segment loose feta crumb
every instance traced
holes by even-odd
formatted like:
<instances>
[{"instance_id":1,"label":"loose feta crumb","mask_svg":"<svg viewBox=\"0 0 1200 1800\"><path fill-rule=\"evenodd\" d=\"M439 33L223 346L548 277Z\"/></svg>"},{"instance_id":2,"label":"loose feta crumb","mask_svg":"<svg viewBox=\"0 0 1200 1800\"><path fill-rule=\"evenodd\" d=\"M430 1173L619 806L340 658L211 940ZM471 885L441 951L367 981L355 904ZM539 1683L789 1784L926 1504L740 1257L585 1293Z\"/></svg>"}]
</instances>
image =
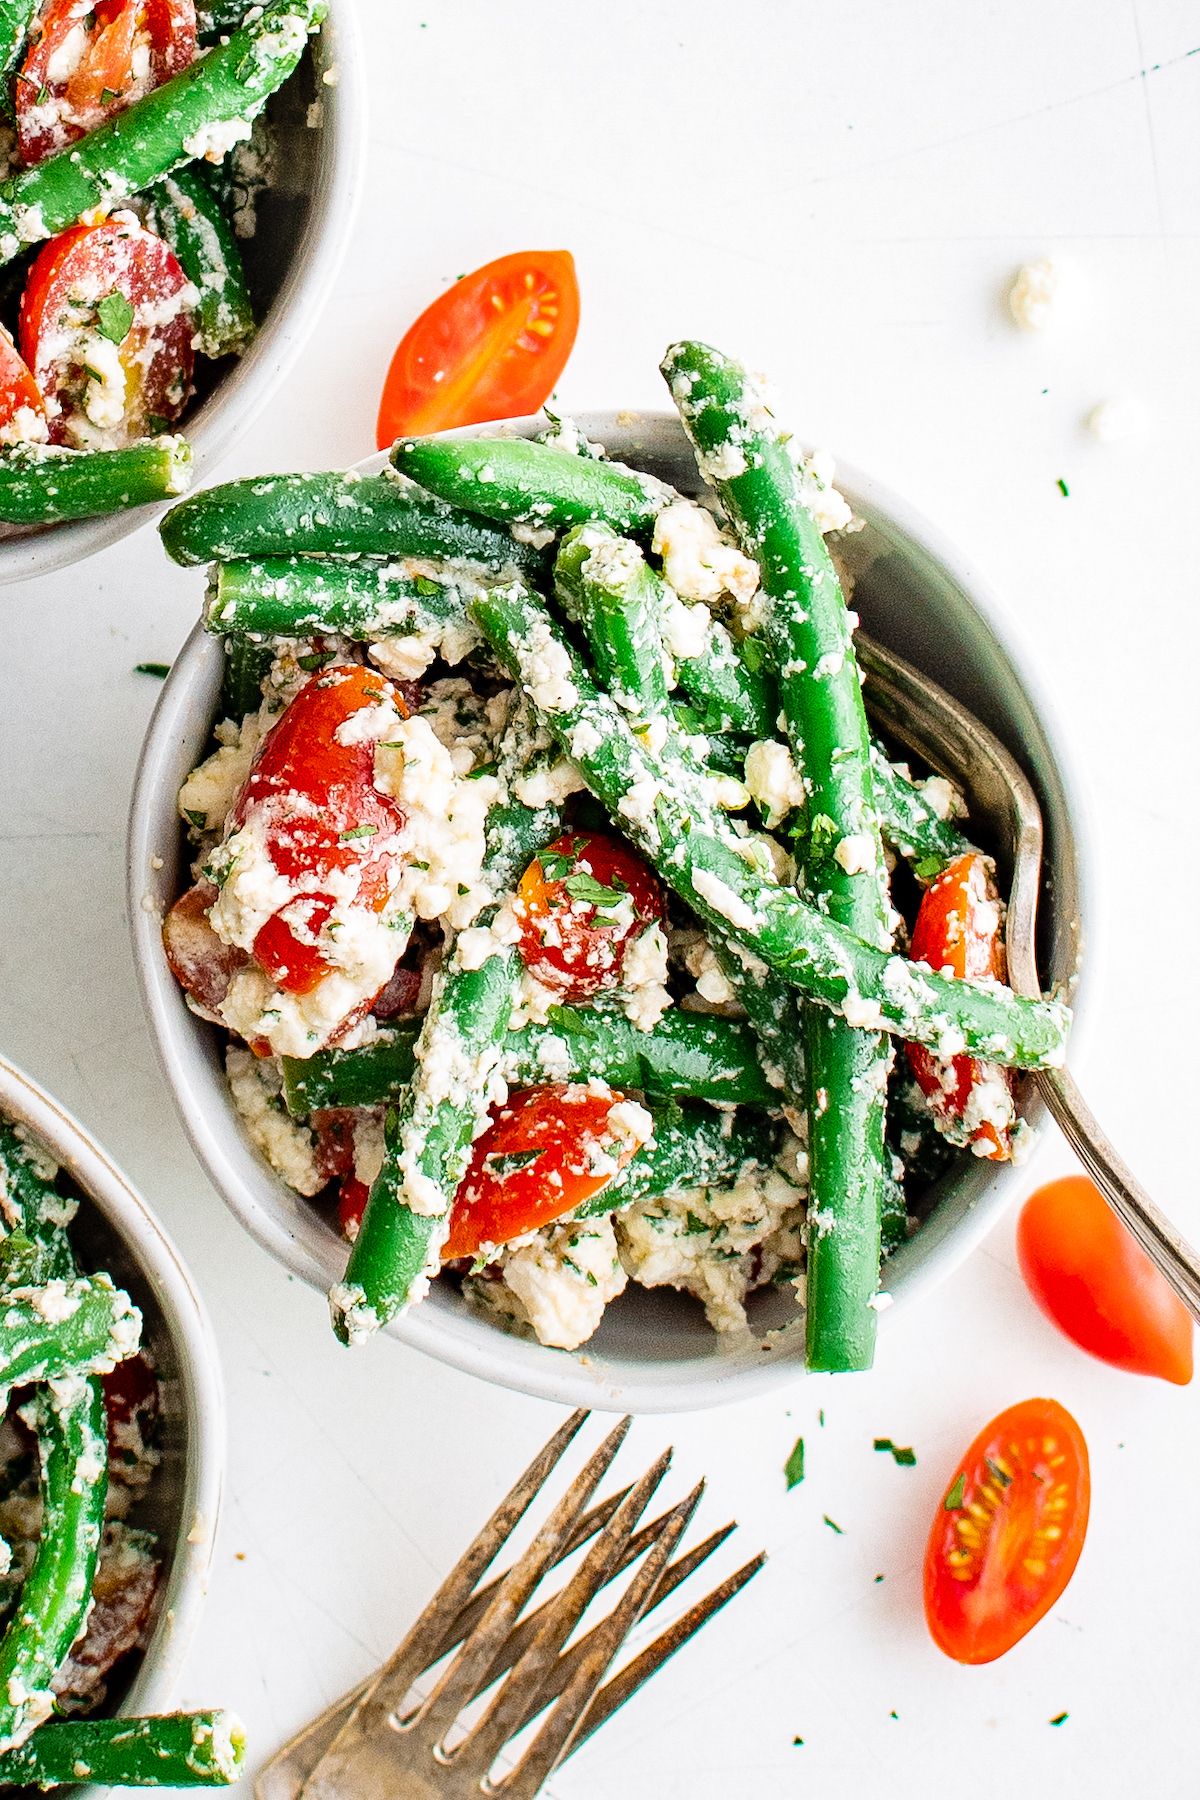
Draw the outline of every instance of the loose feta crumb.
<instances>
[{"instance_id":1,"label":"loose feta crumb","mask_svg":"<svg viewBox=\"0 0 1200 1800\"><path fill-rule=\"evenodd\" d=\"M692 501L679 501L664 508L656 518L652 546L653 553L662 557L665 579L678 596L695 601L712 601L727 593L742 603L750 602L759 587L759 568L722 535L710 513Z\"/></svg>"},{"instance_id":2,"label":"loose feta crumb","mask_svg":"<svg viewBox=\"0 0 1200 1800\"><path fill-rule=\"evenodd\" d=\"M1052 323L1061 289L1061 269L1048 259L1023 266L1019 271L1009 294L1009 305L1014 320L1021 329L1032 332L1044 330Z\"/></svg>"},{"instance_id":3,"label":"loose feta crumb","mask_svg":"<svg viewBox=\"0 0 1200 1800\"><path fill-rule=\"evenodd\" d=\"M1135 400L1110 399L1097 405L1087 414L1085 422L1088 430L1103 444L1112 444L1143 435L1149 422L1145 408Z\"/></svg>"}]
</instances>

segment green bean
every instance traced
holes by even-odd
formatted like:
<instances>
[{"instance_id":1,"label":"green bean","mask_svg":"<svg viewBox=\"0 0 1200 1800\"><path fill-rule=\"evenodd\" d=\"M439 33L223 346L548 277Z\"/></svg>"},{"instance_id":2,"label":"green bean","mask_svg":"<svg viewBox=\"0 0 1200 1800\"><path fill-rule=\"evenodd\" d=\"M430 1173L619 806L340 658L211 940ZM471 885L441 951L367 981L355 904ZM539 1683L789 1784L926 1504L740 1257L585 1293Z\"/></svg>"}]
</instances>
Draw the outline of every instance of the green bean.
<instances>
[{"instance_id":1,"label":"green bean","mask_svg":"<svg viewBox=\"0 0 1200 1800\"><path fill-rule=\"evenodd\" d=\"M728 1188L734 1185L748 1166L759 1170L770 1168L779 1149L784 1127L777 1121L762 1114L736 1112L730 1115L693 1101L654 1113L654 1135L650 1144L642 1145L622 1171L605 1188L579 1208L577 1216L586 1217L612 1212L643 1199L677 1197L701 1187Z\"/></svg>"},{"instance_id":2,"label":"green bean","mask_svg":"<svg viewBox=\"0 0 1200 1800\"><path fill-rule=\"evenodd\" d=\"M9 121L16 119L12 90L12 77L21 59L32 20L38 9L38 0L0 0L0 104Z\"/></svg>"},{"instance_id":3,"label":"green bean","mask_svg":"<svg viewBox=\"0 0 1200 1800\"><path fill-rule=\"evenodd\" d=\"M49 1280L66 1280L75 1274L75 1264L66 1229L77 1211L77 1203L59 1193L45 1153L25 1136L24 1129L0 1117L0 1207L10 1231L0 1244L0 1279L7 1286L37 1286Z\"/></svg>"},{"instance_id":4,"label":"green bean","mask_svg":"<svg viewBox=\"0 0 1200 1800\"><path fill-rule=\"evenodd\" d=\"M470 1158L470 1145L486 1114L523 968L516 951L499 946L478 968L464 968L458 947L446 972L436 979L431 1004L416 1047L417 1064L412 1081L386 1119L384 1166L373 1185L343 1281L330 1292L334 1331L345 1344L362 1341L422 1294L428 1273L436 1272L438 1253L447 1229L447 1215Z\"/></svg>"},{"instance_id":5,"label":"green bean","mask_svg":"<svg viewBox=\"0 0 1200 1800\"><path fill-rule=\"evenodd\" d=\"M239 1779L245 1760L245 1733L239 1719L225 1710L142 1717L70 1720L42 1725L22 1744L0 1755L0 1784L52 1786L90 1782L98 1785L180 1787L229 1785Z\"/></svg>"},{"instance_id":6,"label":"green bean","mask_svg":"<svg viewBox=\"0 0 1200 1800\"><path fill-rule=\"evenodd\" d=\"M11 261L24 245L57 235L94 208L108 209L188 161L225 141L223 130L254 117L297 65L308 38L325 16L327 0L267 0L260 13L180 73L104 123L73 145L0 183L0 261Z\"/></svg>"},{"instance_id":7,"label":"green bean","mask_svg":"<svg viewBox=\"0 0 1200 1800\"><path fill-rule=\"evenodd\" d=\"M167 513L158 526L167 555L184 566L249 557L349 554L448 559L494 574L541 566L538 554L509 535L388 475L362 477L352 471L285 475L241 480L204 490Z\"/></svg>"},{"instance_id":8,"label":"green bean","mask_svg":"<svg viewBox=\"0 0 1200 1800\"><path fill-rule=\"evenodd\" d=\"M782 973L806 995L864 1028L882 1028L950 1055L966 1052L1015 1067L1058 1067L1063 1063L1070 1011L1058 1002L1027 1000L996 984L985 985L949 978L865 943L790 889L775 886L756 868L754 840L738 840L715 805L704 773L688 755L673 721L664 719L662 750L652 751L609 697L599 693L537 599L518 584L489 590L471 608L502 665L531 693L550 731L578 765L592 791L664 878L709 924Z\"/></svg>"},{"instance_id":9,"label":"green bean","mask_svg":"<svg viewBox=\"0 0 1200 1800\"><path fill-rule=\"evenodd\" d=\"M53 1708L52 1680L85 1624L90 1600L105 1509L107 1453L105 1406L99 1383L69 1376L40 1388L34 1400L41 1458L42 1530L34 1561L22 1589L17 1614L0 1643L0 1753L20 1744Z\"/></svg>"},{"instance_id":10,"label":"green bean","mask_svg":"<svg viewBox=\"0 0 1200 1800\"><path fill-rule=\"evenodd\" d=\"M439 437L397 440L391 454L394 466L431 493L486 518L547 532L600 519L624 534L649 537L657 514L680 496L656 478L605 460L597 460L521 438L466 439Z\"/></svg>"},{"instance_id":11,"label":"green bean","mask_svg":"<svg viewBox=\"0 0 1200 1800\"><path fill-rule=\"evenodd\" d=\"M243 354L255 334L256 326L240 251L225 211L210 182L205 177L200 163L166 176L150 190L151 223L158 236L167 243L200 296L192 314L196 325L196 347L209 358Z\"/></svg>"},{"instance_id":12,"label":"green bean","mask_svg":"<svg viewBox=\"0 0 1200 1800\"><path fill-rule=\"evenodd\" d=\"M677 680L700 715L699 729L711 733L734 731L760 739L774 736L779 709L777 685L773 673L764 667L752 672L722 623L714 619L707 630L705 650L695 656L674 656Z\"/></svg>"},{"instance_id":13,"label":"green bean","mask_svg":"<svg viewBox=\"0 0 1200 1800\"><path fill-rule=\"evenodd\" d=\"M213 565L203 619L207 630L239 637L247 634L305 636L317 632L334 632L361 640L412 633L434 634L449 625L460 634L476 635L466 616L466 603L478 586L464 577L436 581L424 575L410 576L403 566L384 558L321 558L298 556L224 561Z\"/></svg>"},{"instance_id":14,"label":"green bean","mask_svg":"<svg viewBox=\"0 0 1200 1800\"><path fill-rule=\"evenodd\" d=\"M115 1288L107 1274L100 1274L12 1288L0 1296L0 1388L6 1389L32 1382L56 1380L79 1374L102 1373L137 1348L141 1317L124 1292Z\"/></svg>"},{"instance_id":15,"label":"green bean","mask_svg":"<svg viewBox=\"0 0 1200 1800\"><path fill-rule=\"evenodd\" d=\"M929 877L937 873L946 863L972 851L973 847L949 822L940 818L918 788L901 774L877 744L871 745L871 765L875 802L884 838L899 854L918 865L929 863L938 865L928 871Z\"/></svg>"},{"instance_id":16,"label":"green bean","mask_svg":"<svg viewBox=\"0 0 1200 1800\"><path fill-rule=\"evenodd\" d=\"M191 475L191 448L183 438L166 435L117 450L77 450L51 445L21 445L0 452L0 518L10 523L43 524L94 516L167 499L186 491Z\"/></svg>"},{"instance_id":17,"label":"green bean","mask_svg":"<svg viewBox=\"0 0 1200 1800\"><path fill-rule=\"evenodd\" d=\"M248 714L258 712L263 700L263 684L274 658L274 646L272 642L257 641L246 637L230 637L225 640L221 701L222 717L239 722Z\"/></svg>"},{"instance_id":18,"label":"green bean","mask_svg":"<svg viewBox=\"0 0 1200 1800\"><path fill-rule=\"evenodd\" d=\"M761 1068L751 1027L741 1020L669 1009L650 1032L643 1032L617 1011L555 1006L546 1024L531 1024L505 1037L503 1067L510 1085L524 1087L552 1081L583 1081L596 1076L614 1087L639 1089L655 1099L682 1097L759 1107L776 1106L779 1097ZM397 1103L412 1077L419 1023L388 1027L357 1050L323 1050L306 1060L283 1057L284 1093L289 1112L299 1119L326 1108L386 1106Z\"/></svg>"},{"instance_id":19,"label":"green bean","mask_svg":"<svg viewBox=\"0 0 1200 1800\"><path fill-rule=\"evenodd\" d=\"M711 478L745 552L758 562L765 610L763 633L779 677L781 700L795 760L802 763L811 804L804 873L810 892L821 896L830 917L879 949L890 948L884 863L869 757L870 743L849 617L820 528L799 499L795 467L741 366L703 344L684 342L669 349L661 366L704 474ZM871 1303L878 1286L884 1169L884 1119L890 1051L884 1031L861 1031L844 1019L809 1008L805 1020L810 1177L806 1330L808 1366L830 1372L870 1368L878 1319Z\"/></svg>"},{"instance_id":20,"label":"green bean","mask_svg":"<svg viewBox=\"0 0 1200 1800\"><path fill-rule=\"evenodd\" d=\"M667 702L666 668L658 623L660 582L650 569L639 547L601 522L574 527L562 543L554 567L555 587L570 616L580 621L591 649L593 663L600 680L620 706L644 719L663 710Z\"/></svg>"}]
</instances>

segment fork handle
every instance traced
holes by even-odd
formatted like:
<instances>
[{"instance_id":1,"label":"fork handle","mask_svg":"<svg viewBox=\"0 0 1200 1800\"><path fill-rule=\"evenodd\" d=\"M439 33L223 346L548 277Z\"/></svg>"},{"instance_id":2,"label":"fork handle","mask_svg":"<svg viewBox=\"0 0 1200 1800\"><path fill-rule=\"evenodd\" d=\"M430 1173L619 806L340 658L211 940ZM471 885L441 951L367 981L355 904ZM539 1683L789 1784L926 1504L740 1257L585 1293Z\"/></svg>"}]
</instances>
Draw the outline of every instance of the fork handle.
<instances>
[{"instance_id":1,"label":"fork handle","mask_svg":"<svg viewBox=\"0 0 1200 1800\"><path fill-rule=\"evenodd\" d=\"M1095 1120L1072 1076L1066 1069L1037 1071L1032 1077L1053 1118L1104 1197L1196 1321L1200 1324L1200 1257L1150 1199Z\"/></svg>"}]
</instances>

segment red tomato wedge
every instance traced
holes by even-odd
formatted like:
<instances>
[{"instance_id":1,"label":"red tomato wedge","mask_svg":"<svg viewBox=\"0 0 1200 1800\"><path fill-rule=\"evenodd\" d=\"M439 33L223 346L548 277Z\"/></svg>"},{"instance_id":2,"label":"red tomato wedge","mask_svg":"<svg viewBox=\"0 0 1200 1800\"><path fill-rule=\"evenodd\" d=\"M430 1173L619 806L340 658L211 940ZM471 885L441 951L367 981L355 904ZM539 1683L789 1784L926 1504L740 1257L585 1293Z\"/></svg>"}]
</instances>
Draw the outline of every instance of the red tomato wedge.
<instances>
[{"instance_id":1,"label":"red tomato wedge","mask_svg":"<svg viewBox=\"0 0 1200 1800\"><path fill-rule=\"evenodd\" d=\"M31 28L29 50L17 80L15 104L20 157L28 167L67 147L189 65L195 59L197 26L194 0L86 0L48 0Z\"/></svg>"},{"instance_id":2,"label":"red tomato wedge","mask_svg":"<svg viewBox=\"0 0 1200 1800\"><path fill-rule=\"evenodd\" d=\"M951 1659L968 1664L988 1663L1009 1651L1046 1613L1062 1595L1076 1567L1086 1534L1090 1499L1089 1461L1085 1440L1074 1418L1055 1400L1037 1398L1021 1402L1000 1414L980 1433L959 1464L934 1518L925 1560L924 1591L927 1622L935 1642Z\"/></svg>"},{"instance_id":3,"label":"red tomato wedge","mask_svg":"<svg viewBox=\"0 0 1200 1800\"><path fill-rule=\"evenodd\" d=\"M193 321L187 303L193 291L171 250L127 213L119 213L97 225L77 225L45 245L30 270L20 309L20 350L47 401L51 440L83 448L117 448L178 419L189 397L193 364Z\"/></svg>"},{"instance_id":4,"label":"red tomato wedge","mask_svg":"<svg viewBox=\"0 0 1200 1800\"><path fill-rule=\"evenodd\" d=\"M459 1187L442 1256L446 1260L476 1255L483 1244L501 1244L552 1221L596 1195L635 1154L638 1142L626 1131L614 1130L608 1119L611 1108L624 1098L614 1090L606 1096L592 1093L587 1085L558 1083L514 1093L474 1144L470 1165Z\"/></svg>"},{"instance_id":5,"label":"red tomato wedge","mask_svg":"<svg viewBox=\"0 0 1200 1800\"><path fill-rule=\"evenodd\" d=\"M332 969L316 940L338 902L332 889L344 890L349 876L356 889L351 905L378 912L385 907L401 871L403 814L374 784L375 739L357 740L342 730L355 715L390 697L403 717L406 709L392 684L376 671L357 664L330 667L303 687L264 739L231 814L228 829L233 832L250 822L261 835L274 870L293 885L294 896L267 920L254 939L254 956L283 990L309 994Z\"/></svg>"},{"instance_id":6,"label":"red tomato wedge","mask_svg":"<svg viewBox=\"0 0 1200 1800\"><path fill-rule=\"evenodd\" d=\"M44 401L36 381L7 330L0 324L0 444L46 436ZM22 411L30 415L26 422L29 428L22 432L18 418Z\"/></svg>"},{"instance_id":7,"label":"red tomato wedge","mask_svg":"<svg viewBox=\"0 0 1200 1800\"><path fill-rule=\"evenodd\" d=\"M1024 1205L1017 1226L1017 1256L1029 1291L1042 1312L1083 1350L1119 1368L1186 1386L1193 1375L1193 1327L1189 1312L1107 1204L1093 1182L1083 1174L1065 1177L1039 1188Z\"/></svg>"},{"instance_id":8,"label":"red tomato wedge","mask_svg":"<svg viewBox=\"0 0 1200 1800\"><path fill-rule=\"evenodd\" d=\"M998 908L983 856L972 854L955 859L934 879L924 893L912 937L912 960L925 962L938 971L950 970L959 979L1004 978L1004 964ZM995 1160L1007 1160L1010 1154L1010 1128L1013 1118L1011 1077L1005 1071L965 1055L942 1060L922 1045L904 1046L916 1081L955 1140L972 1146L977 1154Z\"/></svg>"},{"instance_id":9,"label":"red tomato wedge","mask_svg":"<svg viewBox=\"0 0 1200 1800\"><path fill-rule=\"evenodd\" d=\"M377 425L377 448L386 449L401 435L424 433L535 412L551 394L572 349L579 322L580 301L573 260L568 251L532 252L504 256L463 277L421 314L395 351L385 382Z\"/></svg>"},{"instance_id":10,"label":"red tomato wedge","mask_svg":"<svg viewBox=\"0 0 1200 1800\"><path fill-rule=\"evenodd\" d=\"M647 865L626 845L600 833L574 833L558 838L539 854L522 877L513 910L523 929L517 950L526 966L543 985L558 990L567 1000L579 1000L620 984L626 951L650 924L663 921L665 910L661 887Z\"/></svg>"}]
</instances>

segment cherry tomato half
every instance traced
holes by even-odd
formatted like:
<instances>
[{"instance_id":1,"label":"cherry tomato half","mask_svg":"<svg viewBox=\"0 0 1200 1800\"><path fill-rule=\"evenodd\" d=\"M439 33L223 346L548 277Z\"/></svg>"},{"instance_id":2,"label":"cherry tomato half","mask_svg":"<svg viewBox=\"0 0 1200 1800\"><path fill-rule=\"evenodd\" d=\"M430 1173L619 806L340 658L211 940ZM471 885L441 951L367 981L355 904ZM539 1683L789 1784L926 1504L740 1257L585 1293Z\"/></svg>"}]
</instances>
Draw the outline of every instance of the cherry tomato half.
<instances>
[{"instance_id":1,"label":"cherry tomato half","mask_svg":"<svg viewBox=\"0 0 1200 1800\"><path fill-rule=\"evenodd\" d=\"M610 1109L624 1097L613 1090L607 1096L594 1094L587 1085L558 1083L514 1093L474 1144L470 1165L459 1187L442 1256L446 1260L475 1255L483 1244L501 1244L550 1222L596 1195L635 1154L638 1142L627 1132L614 1130L609 1121Z\"/></svg>"},{"instance_id":2,"label":"cherry tomato half","mask_svg":"<svg viewBox=\"0 0 1200 1800\"><path fill-rule=\"evenodd\" d=\"M226 945L209 923L208 914L219 894L212 882L201 881L185 892L174 904L164 919L163 930L164 949L171 972L204 1013L216 1017L233 977L250 959L239 947Z\"/></svg>"},{"instance_id":3,"label":"cherry tomato half","mask_svg":"<svg viewBox=\"0 0 1200 1800\"><path fill-rule=\"evenodd\" d=\"M7 330L0 324L0 443L45 434L45 410L42 395L34 378ZM32 415L33 432L19 432L13 429L17 416L23 409Z\"/></svg>"},{"instance_id":4,"label":"cherry tomato half","mask_svg":"<svg viewBox=\"0 0 1200 1800\"><path fill-rule=\"evenodd\" d=\"M1083 1350L1119 1368L1186 1386L1193 1374L1193 1327L1189 1312L1104 1200L1093 1182L1082 1174L1065 1177L1039 1188L1024 1205L1017 1225L1017 1251L1021 1270L1031 1295L1044 1314Z\"/></svg>"},{"instance_id":5,"label":"cherry tomato half","mask_svg":"<svg viewBox=\"0 0 1200 1800\"><path fill-rule=\"evenodd\" d=\"M597 833L575 833L558 838L533 861L521 879L513 909L523 931L517 948L525 965L543 985L560 991L567 1000L580 1000L620 983L625 955L635 938L666 915L661 889L652 872L632 850L617 840Z\"/></svg>"},{"instance_id":6,"label":"cherry tomato half","mask_svg":"<svg viewBox=\"0 0 1200 1800\"><path fill-rule=\"evenodd\" d=\"M19 152L28 167L67 147L186 67L195 59L197 27L194 0L49 0L31 27L29 51L17 79L15 102Z\"/></svg>"},{"instance_id":7,"label":"cherry tomato half","mask_svg":"<svg viewBox=\"0 0 1200 1800\"><path fill-rule=\"evenodd\" d=\"M924 891L912 937L912 960L925 962L938 971L951 970L958 979L1002 978L1004 971L998 909L983 856L969 853L950 862ZM904 1046L916 1081L942 1119L962 1125L965 1141L992 1160L1006 1160L1010 1154L1009 1128L1012 1120L1012 1081L1007 1073L963 1054L945 1061L921 1045Z\"/></svg>"},{"instance_id":8,"label":"cherry tomato half","mask_svg":"<svg viewBox=\"0 0 1200 1800\"><path fill-rule=\"evenodd\" d=\"M83 448L119 448L174 421L182 413L191 389L193 320L186 303L192 291L180 265L166 244L127 213L119 213L97 225L76 225L44 246L30 270L22 300L19 331L21 351L49 405L51 441Z\"/></svg>"},{"instance_id":9,"label":"cherry tomato half","mask_svg":"<svg viewBox=\"0 0 1200 1800\"><path fill-rule=\"evenodd\" d=\"M397 437L534 413L551 393L572 349L578 327L580 304L573 259L567 251L517 253L497 259L459 280L420 315L395 351L384 386L377 426L377 448L388 448Z\"/></svg>"},{"instance_id":10,"label":"cherry tomato half","mask_svg":"<svg viewBox=\"0 0 1200 1800\"><path fill-rule=\"evenodd\" d=\"M976 1665L994 1660L1012 1648L1058 1600L1075 1570L1086 1534L1090 1499L1089 1461L1085 1440L1074 1418L1056 1401L1038 1398L1018 1403L995 1418L977 1437L958 1466L936 1513L927 1548L924 1576L925 1611L930 1631L939 1648L956 1661Z\"/></svg>"},{"instance_id":11,"label":"cherry tomato half","mask_svg":"<svg viewBox=\"0 0 1200 1800\"><path fill-rule=\"evenodd\" d=\"M254 938L254 955L283 990L301 994L311 992L331 969L316 940L337 903L329 885L333 874L357 876L355 905L378 912L384 908L400 874L404 818L393 801L374 787L374 740L341 742L341 729L355 714L391 697L403 717L404 705L391 684L375 670L355 663L330 667L305 685L265 737L229 818L231 832L256 819L274 869L295 885L295 897L268 919Z\"/></svg>"}]
</instances>

